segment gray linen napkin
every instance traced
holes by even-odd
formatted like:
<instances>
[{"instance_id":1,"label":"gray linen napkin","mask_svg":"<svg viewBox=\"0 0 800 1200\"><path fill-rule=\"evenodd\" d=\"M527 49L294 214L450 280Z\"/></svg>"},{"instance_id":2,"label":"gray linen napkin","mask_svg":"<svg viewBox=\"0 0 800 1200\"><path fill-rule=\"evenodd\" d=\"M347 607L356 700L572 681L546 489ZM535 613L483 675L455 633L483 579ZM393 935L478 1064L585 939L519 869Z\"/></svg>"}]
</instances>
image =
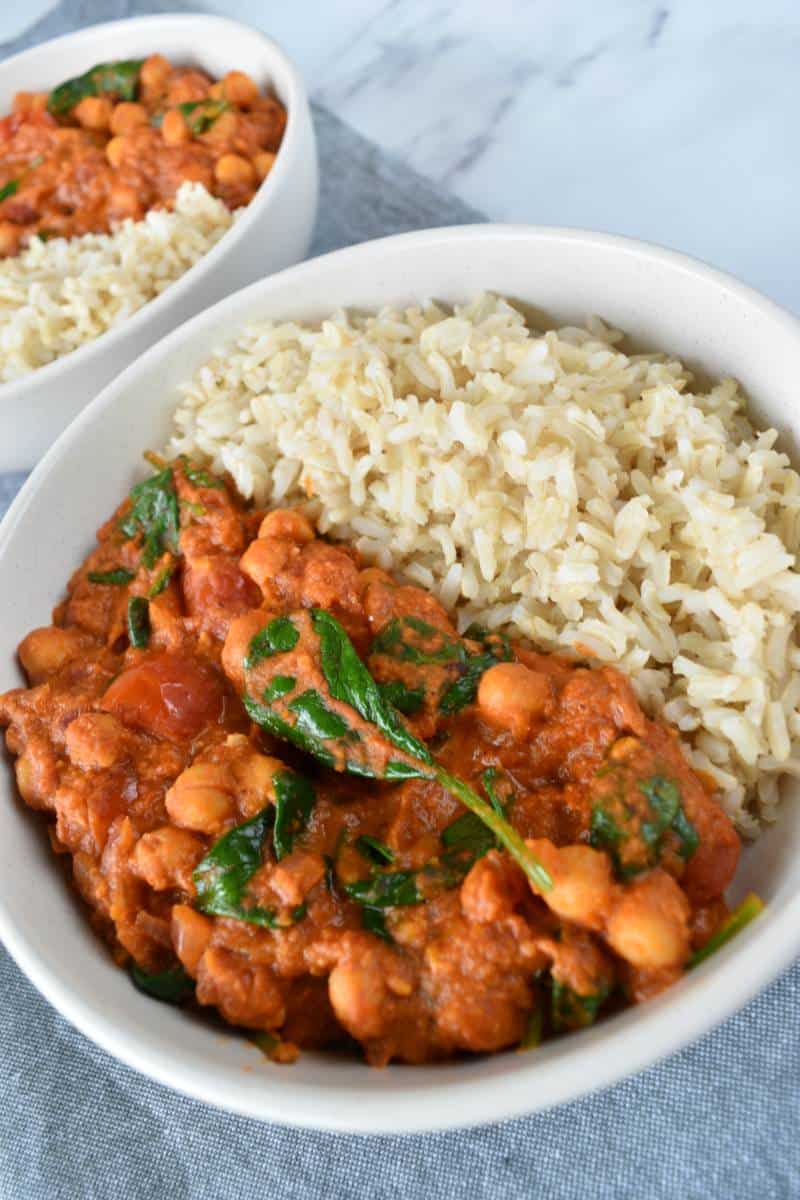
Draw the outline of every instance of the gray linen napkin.
<instances>
[{"instance_id":1,"label":"gray linen napkin","mask_svg":"<svg viewBox=\"0 0 800 1200\"><path fill-rule=\"evenodd\" d=\"M800 1196L800 1038L795 1021L800 995L800 965L796 965L740 1014L684 1052L614 1088L547 1113L476 1130L405 1138L348 1136L287 1129L224 1114L141 1077L94 1046L55 1013L0 948L0 1200L247 1200L258 1198L365 1200L429 1200L555 1198L634 1200L779 1200ZM315 108L323 185L314 254L396 231L482 219L362 139L325 110ZM65 0L23 39L0 48L2 55L95 20L183 7L175 4ZM0 476L0 511L4 511L25 476Z\"/></svg>"}]
</instances>

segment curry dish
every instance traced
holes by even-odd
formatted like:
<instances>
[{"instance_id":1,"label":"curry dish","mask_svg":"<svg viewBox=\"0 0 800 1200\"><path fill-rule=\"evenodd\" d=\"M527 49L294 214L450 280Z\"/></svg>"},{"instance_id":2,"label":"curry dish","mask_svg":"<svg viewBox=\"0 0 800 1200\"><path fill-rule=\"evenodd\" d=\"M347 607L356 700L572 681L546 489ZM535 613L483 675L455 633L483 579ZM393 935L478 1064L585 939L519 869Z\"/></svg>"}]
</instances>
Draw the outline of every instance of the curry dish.
<instances>
[{"instance_id":1,"label":"curry dish","mask_svg":"<svg viewBox=\"0 0 800 1200\"><path fill-rule=\"evenodd\" d=\"M420 1063L465 1052L495 1052L588 1025L601 1013L645 1000L665 988L727 936L733 926L723 896L738 866L739 838L703 779L690 769L671 727L645 717L624 675L546 655L477 626L460 635L435 597L362 563L349 546L328 542L298 510L252 511L227 482L183 459L158 466L99 531L97 546L73 576L51 626L30 632L18 649L29 684L0 698L0 711L23 800L49 815L53 850L71 857L72 874L97 930L150 995L215 1008L228 1023L255 1032L276 1057L291 1058L298 1047L361 1047L369 1063Z\"/></svg>"},{"instance_id":2,"label":"curry dish","mask_svg":"<svg viewBox=\"0 0 800 1200\"><path fill-rule=\"evenodd\" d=\"M124 219L140 220L150 208L170 208L182 182L198 182L232 209L248 204L272 167L286 126L286 111L276 98L263 94L248 74L235 69L216 81L200 69L173 65L156 53L145 59L104 63L46 93L22 92L16 95L12 113L0 120L0 256L16 255L35 235L45 238L107 232Z\"/></svg>"}]
</instances>

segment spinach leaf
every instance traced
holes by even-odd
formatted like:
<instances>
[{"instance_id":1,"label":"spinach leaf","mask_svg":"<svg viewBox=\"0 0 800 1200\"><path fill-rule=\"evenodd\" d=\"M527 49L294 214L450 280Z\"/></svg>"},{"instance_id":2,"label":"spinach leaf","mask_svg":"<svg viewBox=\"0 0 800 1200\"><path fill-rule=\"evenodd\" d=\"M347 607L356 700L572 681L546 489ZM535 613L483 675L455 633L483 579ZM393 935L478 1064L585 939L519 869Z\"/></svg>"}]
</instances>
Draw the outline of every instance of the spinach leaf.
<instances>
[{"instance_id":1,"label":"spinach leaf","mask_svg":"<svg viewBox=\"0 0 800 1200\"><path fill-rule=\"evenodd\" d=\"M675 780L658 773L643 779L635 779L626 773L624 767L606 769L604 779L613 781L616 771L619 786L594 803L590 822L590 842L596 848L605 850L611 858L619 878L626 881L657 864L661 858L667 837L671 834L677 839L677 853L685 860L693 855L699 843L699 836L684 812L680 788Z\"/></svg>"},{"instance_id":2,"label":"spinach leaf","mask_svg":"<svg viewBox=\"0 0 800 1200\"><path fill-rule=\"evenodd\" d=\"M360 835L353 844L361 855L374 864L379 865L392 864L395 859L395 855L391 848L381 841L369 835Z\"/></svg>"},{"instance_id":3,"label":"spinach leaf","mask_svg":"<svg viewBox=\"0 0 800 1200\"><path fill-rule=\"evenodd\" d=\"M304 777L294 772L286 770L277 772L273 779L273 784L275 791L275 810L273 842L276 857L279 861L291 852L295 840L303 831L316 801L315 791L309 781Z\"/></svg>"},{"instance_id":4,"label":"spinach leaf","mask_svg":"<svg viewBox=\"0 0 800 1200\"><path fill-rule=\"evenodd\" d=\"M264 691L263 696L265 702L271 703L276 700L281 699L293 691L296 686L296 678L284 675L276 675L272 679Z\"/></svg>"},{"instance_id":5,"label":"spinach leaf","mask_svg":"<svg viewBox=\"0 0 800 1200\"><path fill-rule=\"evenodd\" d=\"M427 747L402 724L398 715L384 700L376 683L358 656L344 629L336 619L322 610L311 609L312 625L319 638L320 667L332 697L350 706L372 725L376 743L382 735L388 745L397 746L408 754L409 761L389 759L379 775L370 760L367 739L360 743L358 753L354 752L354 733L337 713L326 710L323 697L314 691L313 712L306 701L303 727L288 722L265 703L261 703L245 692L243 703L252 720L274 736L288 741L313 755L323 763L354 774L393 780L414 778L435 779L488 826L502 847L512 855L538 890L544 892L552 888L552 878L511 824L462 780L435 763ZM341 721L344 730L339 734L332 734L331 716ZM304 693L287 707L293 708L309 693ZM333 741L338 741L339 764L334 755ZM320 728L320 709L325 724Z\"/></svg>"},{"instance_id":6,"label":"spinach leaf","mask_svg":"<svg viewBox=\"0 0 800 1200\"><path fill-rule=\"evenodd\" d=\"M129 539L142 534L142 561L146 567L151 568L168 548L173 554L178 554L179 520L179 511L172 470L168 467L134 487L130 494L132 505L127 514L120 520L118 528Z\"/></svg>"},{"instance_id":7,"label":"spinach leaf","mask_svg":"<svg viewBox=\"0 0 800 1200\"><path fill-rule=\"evenodd\" d=\"M367 721L375 725L388 741L409 755L427 764L433 762L427 747L406 728L391 705L386 702L373 678L358 656L350 640L340 623L324 610L312 609L312 625L319 638L322 671L333 698L349 705Z\"/></svg>"},{"instance_id":8,"label":"spinach leaf","mask_svg":"<svg viewBox=\"0 0 800 1200\"><path fill-rule=\"evenodd\" d=\"M384 699L401 713L410 716L415 715L423 707L425 696L425 689L421 686L412 689L400 680L394 680L377 684Z\"/></svg>"},{"instance_id":9,"label":"spinach leaf","mask_svg":"<svg viewBox=\"0 0 800 1200\"><path fill-rule=\"evenodd\" d=\"M763 911L764 905L760 898L754 893L749 893L739 905L731 911L716 931L702 947L693 954L687 965L687 969L692 969L707 959L734 937Z\"/></svg>"},{"instance_id":10,"label":"spinach leaf","mask_svg":"<svg viewBox=\"0 0 800 1200\"><path fill-rule=\"evenodd\" d=\"M506 809L499 797L496 788L496 783L499 773L496 767L488 767L482 774L481 778L484 789L492 806L497 814L502 817L506 814Z\"/></svg>"},{"instance_id":11,"label":"spinach leaf","mask_svg":"<svg viewBox=\"0 0 800 1200\"><path fill-rule=\"evenodd\" d=\"M480 681L484 673L498 662L510 660L513 656L509 640L504 634L491 634L479 625L471 625L464 636L483 644L483 653L475 655L467 654L466 649L460 663L461 675L444 691L439 701L440 711L451 716L475 701Z\"/></svg>"},{"instance_id":12,"label":"spinach leaf","mask_svg":"<svg viewBox=\"0 0 800 1200\"><path fill-rule=\"evenodd\" d=\"M469 867L497 844L493 834L476 814L468 811L457 818L441 832L441 840L452 861L465 856L469 861Z\"/></svg>"},{"instance_id":13,"label":"spinach leaf","mask_svg":"<svg viewBox=\"0 0 800 1200\"><path fill-rule=\"evenodd\" d=\"M443 631L418 618L409 616L393 618L380 632L372 644L370 655L380 654L417 665L445 664L463 659L466 653L462 643L451 638ZM425 643L435 642L434 648L425 648Z\"/></svg>"},{"instance_id":14,"label":"spinach leaf","mask_svg":"<svg viewBox=\"0 0 800 1200\"><path fill-rule=\"evenodd\" d=\"M152 584L148 592L149 598L154 598L161 594L169 584L177 566L177 563L170 563L159 572Z\"/></svg>"},{"instance_id":15,"label":"spinach leaf","mask_svg":"<svg viewBox=\"0 0 800 1200\"><path fill-rule=\"evenodd\" d=\"M161 972L149 973L135 963L130 968L131 979L137 989L151 997L163 1002L176 1004L189 997L194 991L194 982L180 964Z\"/></svg>"},{"instance_id":16,"label":"spinach leaf","mask_svg":"<svg viewBox=\"0 0 800 1200\"><path fill-rule=\"evenodd\" d=\"M366 907L381 909L389 907L414 905L424 902L424 897L420 893L417 886L417 873L413 871L397 871L385 873L376 872L369 878L342 885L346 894Z\"/></svg>"},{"instance_id":17,"label":"spinach leaf","mask_svg":"<svg viewBox=\"0 0 800 1200\"><path fill-rule=\"evenodd\" d=\"M251 670L266 658L291 651L296 645L300 636L298 631L289 617L277 617L268 622L264 628L254 635L249 644L248 652L243 662L244 670Z\"/></svg>"},{"instance_id":18,"label":"spinach leaf","mask_svg":"<svg viewBox=\"0 0 800 1200\"><path fill-rule=\"evenodd\" d=\"M19 189L20 183L20 179L12 179L0 188L0 202L1 202L15 195Z\"/></svg>"},{"instance_id":19,"label":"spinach leaf","mask_svg":"<svg viewBox=\"0 0 800 1200\"><path fill-rule=\"evenodd\" d=\"M538 1005L531 1010L529 1016L525 1031L519 1045L519 1051L526 1051L536 1048L540 1043L542 1039L543 1027L543 1017L541 1008Z\"/></svg>"},{"instance_id":20,"label":"spinach leaf","mask_svg":"<svg viewBox=\"0 0 800 1200\"><path fill-rule=\"evenodd\" d=\"M273 826L275 811L271 805L258 814L221 837L195 869L193 877L197 893L197 907L206 914L237 919L272 929L280 927L275 910L259 906L244 907L247 884L261 865L264 844Z\"/></svg>"},{"instance_id":21,"label":"spinach leaf","mask_svg":"<svg viewBox=\"0 0 800 1200\"><path fill-rule=\"evenodd\" d=\"M88 572L87 577L90 583L120 586L126 585L134 579L134 573L123 567L119 567L104 572L94 571Z\"/></svg>"},{"instance_id":22,"label":"spinach leaf","mask_svg":"<svg viewBox=\"0 0 800 1200\"><path fill-rule=\"evenodd\" d=\"M121 60L121 61L98 64L82 75L68 80L51 91L48 97L47 108L53 116L62 116L69 112L78 102L88 96L95 96L105 93L114 93L122 101L132 101L136 99L140 71L143 60Z\"/></svg>"},{"instance_id":23,"label":"spinach leaf","mask_svg":"<svg viewBox=\"0 0 800 1200\"><path fill-rule=\"evenodd\" d=\"M205 132L210 128L223 112L231 107L224 99L207 98L202 100L182 103L177 106L184 118L191 133L196 136Z\"/></svg>"},{"instance_id":24,"label":"spinach leaf","mask_svg":"<svg viewBox=\"0 0 800 1200\"><path fill-rule=\"evenodd\" d=\"M335 761L333 753L326 747L324 739L315 736L282 719L267 703L261 703L245 692L242 698L245 709L253 722L276 738L287 741L313 756L325 766L334 767Z\"/></svg>"},{"instance_id":25,"label":"spinach leaf","mask_svg":"<svg viewBox=\"0 0 800 1200\"><path fill-rule=\"evenodd\" d=\"M318 691L314 689L308 689L292 700L287 706L296 716L295 728L300 735L325 741L344 737L353 738L353 734L345 720L328 706Z\"/></svg>"},{"instance_id":26,"label":"spinach leaf","mask_svg":"<svg viewBox=\"0 0 800 1200\"><path fill-rule=\"evenodd\" d=\"M150 634L149 604L147 599L141 596L129 597L127 611L127 624L129 641L131 646L138 649L146 648L149 642Z\"/></svg>"},{"instance_id":27,"label":"spinach leaf","mask_svg":"<svg viewBox=\"0 0 800 1200\"><path fill-rule=\"evenodd\" d=\"M386 925L386 915L383 909L366 906L362 906L361 914L362 918L362 928L385 941L392 943L394 941Z\"/></svg>"},{"instance_id":28,"label":"spinach leaf","mask_svg":"<svg viewBox=\"0 0 800 1200\"><path fill-rule=\"evenodd\" d=\"M604 983L600 985L597 992L589 995L581 995L566 984L551 977L551 1022L555 1033L582 1028L592 1024L595 1020L600 1008L610 994L610 987Z\"/></svg>"}]
</instances>

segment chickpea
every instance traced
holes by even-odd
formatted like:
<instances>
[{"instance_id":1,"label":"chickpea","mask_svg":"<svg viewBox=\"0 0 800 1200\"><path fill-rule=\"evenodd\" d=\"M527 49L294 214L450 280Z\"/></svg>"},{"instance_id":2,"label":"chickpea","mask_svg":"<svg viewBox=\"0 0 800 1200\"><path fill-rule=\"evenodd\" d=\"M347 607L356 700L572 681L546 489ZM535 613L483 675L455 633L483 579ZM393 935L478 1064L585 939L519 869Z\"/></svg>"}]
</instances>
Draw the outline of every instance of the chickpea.
<instances>
[{"instance_id":1,"label":"chickpea","mask_svg":"<svg viewBox=\"0 0 800 1200\"><path fill-rule=\"evenodd\" d=\"M236 804L231 789L230 774L224 766L208 763L197 763L184 770L167 793L165 801L167 812L176 825L210 835L219 834L227 821L236 816Z\"/></svg>"},{"instance_id":2,"label":"chickpea","mask_svg":"<svg viewBox=\"0 0 800 1200\"><path fill-rule=\"evenodd\" d=\"M228 110L221 113L213 122L204 135L205 140L214 143L224 143L232 140L237 132L238 120L236 113Z\"/></svg>"},{"instance_id":3,"label":"chickpea","mask_svg":"<svg viewBox=\"0 0 800 1200\"><path fill-rule=\"evenodd\" d=\"M500 663L486 671L482 677L478 690L477 703L482 716L491 724L508 730L514 738L521 740L525 738L535 720L544 716L552 704L553 694L552 683L548 676L534 671L518 662Z\"/></svg>"},{"instance_id":4,"label":"chickpea","mask_svg":"<svg viewBox=\"0 0 800 1200\"><path fill-rule=\"evenodd\" d=\"M96 97L88 96L81 100L73 109L73 115L81 126L85 128L98 131L107 130L110 125L113 107L110 99L106 97Z\"/></svg>"},{"instance_id":5,"label":"chickpea","mask_svg":"<svg viewBox=\"0 0 800 1200\"><path fill-rule=\"evenodd\" d=\"M38 799L37 773L34 763L28 754L23 754L16 760L15 769L17 785L22 798L28 803Z\"/></svg>"},{"instance_id":6,"label":"chickpea","mask_svg":"<svg viewBox=\"0 0 800 1200\"><path fill-rule=\"evenodd\" d=\"M558 849L549 839L531 839L527 844L540 860L553 879L553 888L543 896L550 910L564 919L591 929L601 930L613 902L614 886L609 859L604 853L583 845L572 845Z\"/></svg>"},{"instance_id":7,"label":"chickpea","mask_svg":"<svg viewBox=\"0 0 800 1200\"><path fill-rule=\"evenodd\" d=\"M178 109L171 109L164 116L161 128L162 137L167 145L175 146L188 142L191 136L190 131L183 115Z\"/></svg>"},{"instance_id":8,"label":"chickpea","mask_svg":"<svg viewBox=\"0 0 800 1200\"><path fill-rule=\"evenodd\" d=\"M270 873L269 880L282 905L294 907L302 903L309 892L325 877L325 862L320 854L308 851L296 850L280 861Z\"/></svg>"},{"instance_id":9,"label":"chickpea","mask_svg":"<svg viewBox=\"0 0 800 1200\"><path fill-rule=\"evenodd\" d=\"M278 772L286 768L280 760L260 754L252 750L242 758L235 761L231 766L240 811L246 817L254 816L274 800L273 778Z\"/></svg>"},{"instance_id":10,"label":"chickpea","mask_svg":"<svg viewBox=\"0 0 800 1200\"><path fill-rule=\"evenodd\" d=\"M109 215L113 221L120 221L130 218L134 220L140 219L144 211L141 198L134 187L130 185L117 183L112 186L109 197Z\"/></svg>"},{"instance_id":11,"label":"chickpea","mask_svg":"<svg viewBox=\"0 0 800 1200\"><path fill-rule=\"evenodd\" d=\"M24 638L18 649L19 659L31 685L35 686L56 673L69 661L79 655L86 645L85 637L76 629L65 629L55 626L47 626L33 631Z\"/></svg>"},{"instance_id":12,"label":"chickpea","mask_svg":"<svg viewBox=\"0 0 800 1200\"><path fill-rule=\"evenodd\" d=\"M120 166L124 155L126 143L125 137L118 136L111 139L107 144L105 150L107 159L112 166L116 168Z\"/></svg>"},{"instance_id":13,"label":"chickpea","mask_svg":"<svg viewBox=\"0 0 800 1200\"><path fill-rule=\"evenodd\" d=\"M127 753L127 732L121 722L112 714L88 712L77 716L65 729L65 747L70 760L77 766L84 770L106 769L125 758Z\"/></svg>"},{"instance_id":14,"label":"chickpea","mask_svg":"<svg viewBox=\"0 0 800 1200\"><path fill-rule=\"evenodd\" d=\"M46 107L47 93L27 92L23 91L17 93L14 98L13 109L14 113L29 113L37 111L41 111Z\"/></svg>"},{"instance_id":15,"label":"chickpea","mask_svg":"<svg viewBox=\"0 0 800 1200\"><path fill-rule=\"evenodd\" d=\"M347 1030L359 1038L379 1037L384 1032L388 1017L388 1010L385 980L378 963L371 956L361 962L339 963L330 974L328 984L330 1002L338 1019Z\"/></svg>"},{"instance_id":16,"label":"chickpea","mask_svg":"<svg viewBox=\"0 0 800 1200\"><path fill-rule=\"evenodd\" d=\"M145 834L139 839L132 856L134 868L143 879L155 890L159 891L178 887L188 892L193 892L192 871L204 854L204 844L196 837L187 831L171 826L166 826Z\"/></svg>"},{"instance_id":17,"label":"chickpea","mask_svg":"<svg viewBox=\"0 0 800 1200\"><path fill-rule=\"evenodd\" d=\"M111 132L116 135L128 133L134 129L148 123L148 117L146 109L140 104L132 102L124 102L117 104L112 113L110 124Z\"/></svg>"},{"instance_id":18,"label":"chickpea","mask_svg":"<svg viewBox=\"0 0 800 1200\"><path fill-rule=\"evenodd\" d=\"M252 542L240 560L239 566L242 572L264 591L268 590L271 583L279 572L283 570L298 552L296 545L288 541L259 537Z\"/></svg>"},{"instance_id":19,"label":"chickpea","mask_svg":"<svg viewBox=\"0 0 800 1200\"><path fill-rule=\"evenodd\" d=\"M276 509L266 515L260 525L258 534L259 538L271 538L303 544L311 543L316 538L313 526L308 518L298 510L288 509Z\"/></svg>"},{"instance_id":20,"label":"chickpea","mask_svg":"<svg viewBox=\"0 0 800 1200\"><path fill-rule=\"evenodd\" d=\"M245 185L253 182L255 175L253 164L247 159L237 154L225 154L217 161L214 171L216 180L222 185Z\"/></svg>"},{"instance_id":21,"label":"chickpea","mask_svg":"<svg viewBox=\"0 0 800 1200\"><path fill-rule=\"evenodd\" d=\"M160 54L154 54L145 59L141 67L139 79L142 89L148 93L157 93L164 89L168 78L171 72L170 62Z\"/></svg>"},{"instance_id":22,"label":"chickpea","mask_svg":"<svg viewBox=\"0 0 800 1200\"><path fill-rule=\"evenodd\" d=\"M7 221L0 221L0 256L14 256L17 252L23 231L20 226Z\"/></svg>"},{"instance_id":23,"label":"chickpea","mask_svg":"<svg viewBox=\"0 0 800 1200\"><path fill-rule=\"evenodd\" d=\"M253 163L258 179L262 182L271 171L277 156L273 153L264 151L255 155L253 159Z\"/></svg>"},{"instance_id":24,"label":"chickpea","mask_svg":"<svg viewBox=\"0 0 800 1200\"><path fill-rule=\"evenodd\" d=\"M225 97L230 103L247 108L259 94L259 88L251 77L245 72L234 70L226 74L223 81L224 93Z\"/></svg>"},{"instance_id":25,"label":"chickpea","mask_svg":"<svg viewBox=\"0 0 800 1200\"><path fill-rule=\"evenodd\" d=\"M225 100L225 89L223 81L216 81L209 89L209 97L214 100Z\"/></svg>"},{"instance_id":26,"label":"chickpea","mask_svg":"<svg viewBox=\"0 0 800 1200\"><path fill-rule=\"evenodd\" d=\"M209 944L213 930L213 921L186 905L178 904L173 907L171 917L171 934L177 955L184 967L192 974L196 971L199 963Z\"/></svg>"},{"instance_id":27,"label":"chickpea","mask_svg":"<svg viewBox=\"0 0 800 1200\"><path fill-rule=\"evenodd\" d=\"M673 877L659 868L638 879L620 891L618 900L606 922L606 940L615 952L638 968L655 969L677 966L685 961L689 948L689 906L687 898Z\"/></svg>"}]
</instances>

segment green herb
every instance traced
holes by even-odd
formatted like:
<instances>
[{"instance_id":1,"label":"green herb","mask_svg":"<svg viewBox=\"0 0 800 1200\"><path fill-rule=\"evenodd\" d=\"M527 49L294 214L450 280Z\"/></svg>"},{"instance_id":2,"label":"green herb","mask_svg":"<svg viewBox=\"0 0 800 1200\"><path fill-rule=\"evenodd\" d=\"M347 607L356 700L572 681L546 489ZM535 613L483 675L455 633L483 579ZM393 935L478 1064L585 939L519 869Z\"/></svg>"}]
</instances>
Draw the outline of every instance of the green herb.
<instances>
[{"instance_id":1,"label":"green herb","mask_svg":"<svg viewBox=\"0 0 800 1200\"><path fill-rule=\"evenodd\" d=\"M178 551L179 521L179 511L172 470L168 467L135 486L130 493L132 503L129 512L120 520L118 528L128 538L133 538L138 534L142 534L142 562L151 569L167 549L176 555Z\"/></svg>"},{"instance_id":2,"label":"green herb","mask_svg":"<svg viewBox=\"0 0 800 1200\"><path fill-rule=\"evenodd\" d=\"M543 1018L541 1009L538 1005L530 1011L525 1031L519 1045L519 1051L526 1051L536 1048L540 1043L542 1039L543 1025Z\"/></svg>"},{"instance_id":3,"label":"green herb","mask_svg":"<svg viewBox=\"0 0 800 1200\"><path fill-rule=\"evenodd\" d=\"M311 784L306 778L294 772L286 770L277 772L273 779L273 784L275 791L275 811L273 841L276 858L280 860L290 853L295 840L304 830L316 800L315 792Z\"/></svg>"},{"instance_id":4,"label":"green herb","mask_svg":"<svg viewBox=\"0 0 800 1200\"><path fill-rule=\"evenodd\" d=\"M254 635L249 644L248 653L243 662L244 670L251 670L260 662L266 658L281 653L289 652L296 646L300 635L289 617L278 617L270 621L264 628Z\"/></svg>"},{"instance_id":5,"label":"green herb","mask_svg":"<svg viewBox=\"0 0 800 1200\"><path fill-rule=\"evenodd\" d=\"M379 937L383 940L392 943L393 939L386 925L386 914L382 909L362 906L361 912L362 918L362 927L367 931Z\"/></svg>"},{"instance_id":6,"label":"green herb","mask_svg":"<svg viewBox=\"0 0 800 1200\"><path fill-rule=\"evenodd\" d=\"M1 202L15 195L19 188L21 180L17 179L12 179L0 188L0 202Z\"/></svg>"},{"instance_id":7,"label":"green herb","mask_svg":"<svg viewBox=\"0 0 800 1200\"><path fill-rule=\"evenodd\" d=\"M175 571L177 564L171 563L166 566L159 572L149 590L148 595L150 598L154 598L161 594L168 586Z\"/></svg>"},{"instance_id":8,"label":"green herb","mask_svg":"<svg viewBox=\"0 0 800 1200\"><path fill-rule=\"evenodd\" d=\"M129 598L127 612L127 625L130 644L133 648L142 649L148 645L150 634L149 603L147 599L141 596L134 596Z\"/></svg>"},{"instance_id":9,"label":"green herb","mask_svg":"<svg viewBox=\"0 0 800 1200\"><path fill-rule=\"evenodd\" d=\"M131 582L134 578L134 573L123 567L119 567L104 572L96 571L89 571L87 577L90 583L107 585L124 586Z\"/></svg>"},{"instance_id":10,"label":"green herb","mask_svg":"<svg viewBox=\"0 0 800 1200\"><path fill-rule=\"evenodd\" d=\"M194 982L179 964L162 972L150 973L134 963L130 971L132 981L137 989L151 997L164 1002L178 1004L194 992Z\"/></svg>"},{"instance_id":11,"label":"green herb","mask_svg":"<svg viewBox=\"0 0 800 1200\"><path fill-rule=\"evenodd\" d=\"M661 774L655 774L645 779L633 780L623 767L611 768L603 778L612 780L618 776L620 787L604 796L593 805L590 828L591 845L608 852L620 879L627 880L657 864L660 860L668 834L677 839L677 852L685 861L693 855L699 843L699 836L683 810L680 789L676 781Z\"/></svg>"},{"instance_id":12,"label":"green herb","mask_svg":"<svg viewBox=\"0 0 800 1200\"><path fill-rule=\"evenodd\" d=\"M581 995L566 984L551 978L551 1021L555 1033L582 1028L592 1024L596 1019L599 1009L608 997L611 989L605 984L601 984L597 992L589 995Z\"/></svg>"},{"instance_id":13,"label":"green herb","mask_svg":"<svg viewBox=\"0 0 800 1200\"><path fill-rule=\"evenodd\" d=\"M405 715L411 716L419 712L424 703L425 695L425 690L422 686L414 688L410 688L400 680L392 680L378 685L383 698L396 709Z\"/></svg>"},{"instance_id":14,"label":"green herb","mask_svg":"<svg viewBox=\"0 0 800 1200\"><path fill-rule=\"evenodd\" d=\"M225 485L223 481L202 468L192 463L182 455L181 461L184 473L187 479L196 486L201 487L220 490L225 490Z\"/></svg>"},{"instance_id":15,"label":"green herb","mask_svg":"<svg viewBox=\"0 0 800 1200\"><path fill-rule=\"evenodd\" d=\"M85 97L99 95L103 93L114 93L122 101L132 101L136 99L139 75L143 60L124 60L120 61L98 64L82 75L68 80L51 91L48 98L47 109L53 116L63 116Z\"/></svg>"},{"instance_id":16,"label":"green herb","mask_svg":"<svg viewBox=\"0 0 800 1200\"><path fill-rule=\"evenodd\" d=\"M394 871L396 872L374 873L369 879L359 880L343 885L343 889L348 896L367 907L381 909L389 907L415 905L425 901L417 886L417 873L413 871Z\"/></svg>"},{"instance_id":17,"label":"green herb","mask_svg":"<svg viewBox=\"0 0 800 1200\"><path fill-rule=\"evenodd\" d=\"M196 136L207 131L214 123L230 106L224 99L217 100L209 98L204 100L182 103L177 106L184 118L192 134Z\"/></svg>"},{"instance_id":18,"label":"green herb","mask_svg":"<svg viewBox=\"0 0 800 1200\"><path fill-rule=\"evenodd\" d=\"M353 844L359 853L369 861L378 865L392 864L395 860L395 854L388 845L369 835L360 835Z\"/></svg>"},{"instance_id":19,"label":"green herb","mask_svg":"<svg viewBox=\"0 0 800 1200\"><path fill-rule=\"evenodd\" d=\"M36 232L35 236L41 241L45 243L53 238L58 236L57 232L51 229L41 228Z\"/></svg>"},{"instance_id":20,"label":"green herb","mask_svg":"<svg viewBox=\"0 0 800 1200\"><path fill-rule=\"evenodd\" d=\"M282 698L294 690L297 681L294 677L282 675L275 675L264 692L264 699L269 703Z\"/></svg>"},{"instance_id":21,"label":"green herb","mask_svg":"<svg viewBox=\"0 0 800 1200\"><path fill-rule=\"evenodd\" d=\"M427 747L406 728L396 711L387 702L338 621L323 610L311 609L311 623L318 637L321 669L332 698L349 706L375 729L375 737L362 740L340 715L327 708L321 695L312 689L286 706L298 719L294 724L275 712L268 703L260 703L245 693L244 702L251 719L275 736L289 741L312 754L328 766L336 765L331 742L337 742L341 758L341 768L354 774L389 780L416 778L435 780L478 816L522 868L540 892L552 888L552 878L509 822L462 780L452 775L434 761ZM403 760L389 758L393 746L408 756ZM301 699L305 702L300 712L296 706Z\"/></svg>"},{"instance_id":22,"label":"green herb","mask_svg":"<svg viewBox=\"0 0 800 1200\"><path fill-rule=\"evenodd\" d=\"M760 898L754 893L749 893L739 905L731 911L710 939L691 957L687 965L687 969L692 969L704 961L727 943L763 911L764 905Z\"/></svg>"}]
</instances>

